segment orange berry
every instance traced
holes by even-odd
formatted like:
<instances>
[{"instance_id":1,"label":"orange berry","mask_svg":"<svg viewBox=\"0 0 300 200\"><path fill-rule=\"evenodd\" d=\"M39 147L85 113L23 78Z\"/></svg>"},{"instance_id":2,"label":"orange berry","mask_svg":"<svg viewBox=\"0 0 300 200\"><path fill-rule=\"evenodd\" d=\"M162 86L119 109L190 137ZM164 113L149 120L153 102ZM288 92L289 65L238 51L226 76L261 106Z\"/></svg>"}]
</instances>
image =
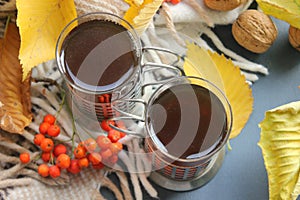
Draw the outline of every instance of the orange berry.
<instances>
[{"instance_id":1,"label":"orange berry","mask_svg":"<svg viewBox=\"0 0 300 200\"><path fill-rule=\"evenodd\" d=\"M114 130L110 130L108 133L108 136L107 137L112 141L110 142L114 142L113 143L118 141L121 137L121 133L119 131L112 129Z\"/></svg>"},{"instance_id":2,"label":"orange berry","mask_svg":"<svg viewBox=\"0 0 300 200\"><path fill-rule=\"evenodd\" d=\"M89 166L89 162L88 158L85 157L78 160L78 165L82 168L88 167Z\"/></svg>"},{"instance_id":3,"label":"orange berry","mask_svg":"<svg viewBox=\"0 0 300 200\"><path fill-rule=\"evenodd\" d=\"M89 162L93 163L91 164L94 165L99 164L102 160L102 158L100 154L96 152L91 152L93 153L88 154L87 159L88 157Z\"/></svg>"},{"instance_id":4,"label":"orange berry","mask_svg":"<svg viewBox=\"0 0 300 200\"><path fill-rule=\"evenodd\" d=\"M30 154L26 152L25 153L21 153L19 157L19 158L21 162L21 163L25 164L29 162L30 162Z\"/></svg>"},{"instance_id":5,"label":"orange berry","mask_svg":"<svg viewBox=\"0 0 300 200\"><path fill-rule=\"evenodd\" d=\"M171 3L175 5L181 2L181 0L171 0Z\"/></svg>"},{"instance_id":6,"label":"orange berry","mask_svg":"<svg viewBox=\"0 0 300 200\"><path fill-rule=\"evenodd\" d=\"M41 150L45 152L49 152L53 150L54 144L53 140L49 138L44 138L41 142L40 146Z\"/></svg>"},{"instance_id":7,"label":"orange berry","mask_svg":"<svg viewBox=\"0 0 300 200\"><path fill-rule=\"evenodd\" d=\"M98 96L98 99L99 103L105 103L105 99L103 95L99 95L101 96Z\"/></svg>"},{"instance_id":8,"label":"orange berry","mask_svg":"<svg viewBox=\"0 0 300 200\"><path fill-rule=\"evenodd\" d=\"M47 131L50 126L51 125L47 122L42 122L39 127L39 132L44 135L48 132Z\"/></svg>"},{"instance_id":9,"label":"orange berry","mask_svg":"<svg viewBox=\"0 0 300 200\"><path fill-rule=\"evenodd\" d=\"M108 162L112 165L114 165L118 160L118 156L117 155L113 155L109 158Z\"/></svg>"},{"instance_id":10,"label":"orange berry","mask_svg":"<svg viewBox=\"0 0 300 200\"><path fill-rule=\"evenodd\" d=\"M78 145L77 147L84 148L86 151L85 142L86 141L81 141Z\"/></svg>"},{"instance_id":11,"label":"orange berry","mask_svg":"<svg viewBox=\"0 0 300 200\"><path fill-rule=\"evenodd\" d=\"M84 148L78 147L76 148L75 148L73 153L74 153L75 158L79 159L85 157L86 155L86 150Z\"/></svg>"},{"instance_id":12,"label":"orange berry","mask_svg":"<svg viewBox=\"0 0 300 200\"><path fill-rule=\"evenodd\" d=\"M57 157L61 154L66 154L67 150L67 147L66 146L62 144L59 144L55 146L53 152L55 157Z\"/></svg>"},{"instance_id":13,"label":"orange berry","mask_svg":"<svg viewBox=\"0 0 300 200\"><path fill-rule=\"evenodd\" d=\"M122 132L120 132L121 139L122 138L126 136L126 133Z\"/></svg>"},{"instance_id":14,"label":"orange berry","mask_svg":"<svg viewBox=\"0 0 300 200\"><path fill-rule=\"evenodd\" d=\"M38 174L42 176L43 177L45 177L49 176L49 166L46 164L42 164L38 166Z\"/></svg>"},{"instance_id":15,"label":"orange berry","mask_svg":"<svg viewBox=\"0 0 300 200\"><path fill-rule=\"evenodd\" d=\"M43 152L41 156L42 160L47 163L47 162L51 161L49 160L54 158L54 156L52 152L51 152Z\"/></svg>"},{"instance_id":16,"label":"orange berry","mask_svg":"<svg viewBox=\"0 0 300 200\"><path fill-rule=\"evenodd\" d=\"M51 115L52 114L48 114L44 116L43 122L47 122L51 125L53 125L54 124L56 120L55 116Z\"/></svg>"},{"instance_id":17,"label":"orange berry","mask_svg":"<svg viewBox=\"0 0 300 200\"><path fill-rule=\"evenodd\" d=\"M118 121L117 123L117 127L121 129L126 130L126 127L123 121ZM121 139L122 138L127 135L125 134L127 133L122 132L120 132Z\"/></svg>"},{"instance_id":18,"label":"orange berry","mask_svg":"<svg viewBox=\"0 0 300 200\"><path fill-rule=\"evenodd\" d=\"M96 147L97 149L97 144L96 140L92 138L88 138L88 139L84 141L84 145L87 151L91 153L91 152L95 151Z\"/></svg>"},{"instance_id":19,"label":"orange berry","mask_svg":"<svg viewBox=\"0 0 300 200\"><path fill-rule=\"evenodd\" d=\"M103 160L109 160L107 159L113 155L111 150L109 149L104 149L106 150L102 150L100 153L101 156Z\"/></svg>"},{"instance_id":20,"label":"orange berry","mask_svg":"<svg viewBox=\"0 0 300 200\"><path fill-rule=\"evenodd\" d=\"M113 129L108 125L110 124L115 125L115 122L111 120L104 120L102 121L101 121L100 125L103 130L108 132L109 131Z\"/></svg>"},{"instance_id":21,"label":"orange berry","mask_svg":"<svg viewBox=\"0 0 300 200\"><path fill-rule=\"evenodd\" d=\"M77 159L73 160L72 159L70 165L67 169L67 171L73 174L76 174L80 172L81 170L80 165L79 167L79 163Z\"/></svg>"},{"instance_id":22,"label":"orange berry","mask_svg":"<svg viewBox=\"0 0 300 200\"><path fill-rule=\"evenodd\" d=\"M60 173L60 168L58 166L54 165L52 166L50 166L49 169L49 174L52 178L56 178L59 177L61 172Z\"/></svg>"},{"instance_id":23,"label":"orange berry","mask_svg":"<svg viewBox=\"0 0 300 200\"><path fill-rule=\"evenodd\" d=\"M66 154L61 154L57 157L56 161L56 165L62 169L65 169L69 167L71 162L71 161L70 157Z\"/></svg>"},{"instance_id":24,"label":"orange berry","mask_svg":"<svg viewBox=\"0 0 300 200\"><path fill-rule=\"evenodd\" d=\"M98 145L101 149L102 150L109 148L109 147L111 143L110 139L103 135L99 135L101 136L98 136L96 140Z\"/></svg>"},{"instance_id":25,"label":"orange berry","mask_svg":"<svg viewBox=\"0 0 300 200\"><path fill-rule=\"evenodd\" d=\"M118 154L123 148L123 144L119 142L115 142L117 143L113 143L109 146L111 147L109 148L114 155Z\"/></svg>"},{"instance_id":26,"label":"orange berry","mask_svg":"<svg viewBox=\"0 0 300 200\"><path fill-rule=\"evenodd\" d=\"M104 166L104 164L100 162L101 163L99 163L91 166L95 169L102 169Z\"/></svg>"},{"instance_id":27,"label":"orange berry","mask_svg":"<svg viewBox=\"0 0 300 200\"><path fill-rule=\"evenodd\" d=\"M47 134L52 137L57 137L60 133L60 127L58 125L54 124L52 126L51 124L47 131Z\"/></svg>"},{"instance_id":28,"label":"orange berry","mask_svg":"<svg viewBox=\"0 0 300 200\"><path fill-rule=\"evenodd\" d=\"M40 145L42 141L45 137L43 134L39 133L37 134L36 134L33 141L34 143L35 144L39 146Z\"/></svg>"}]
</instances>

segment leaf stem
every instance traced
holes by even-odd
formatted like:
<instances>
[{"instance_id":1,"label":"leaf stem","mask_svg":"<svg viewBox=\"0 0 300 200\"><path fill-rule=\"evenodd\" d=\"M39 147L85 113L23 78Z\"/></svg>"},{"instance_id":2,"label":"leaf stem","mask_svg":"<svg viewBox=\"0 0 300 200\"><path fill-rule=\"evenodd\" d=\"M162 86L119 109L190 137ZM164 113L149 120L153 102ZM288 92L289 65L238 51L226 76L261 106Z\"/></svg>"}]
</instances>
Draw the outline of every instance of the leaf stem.
<instances>
[{"instance_id":1,"label":"leaf stem","mask_svg":"<svg viewBox=\"0 0 300 200\"><path fill-rule=\"evenodd\" d=\"M232 147L229 140L227 142L227 147L230 152L232 149Z\"/></svg>"}]
</instances>

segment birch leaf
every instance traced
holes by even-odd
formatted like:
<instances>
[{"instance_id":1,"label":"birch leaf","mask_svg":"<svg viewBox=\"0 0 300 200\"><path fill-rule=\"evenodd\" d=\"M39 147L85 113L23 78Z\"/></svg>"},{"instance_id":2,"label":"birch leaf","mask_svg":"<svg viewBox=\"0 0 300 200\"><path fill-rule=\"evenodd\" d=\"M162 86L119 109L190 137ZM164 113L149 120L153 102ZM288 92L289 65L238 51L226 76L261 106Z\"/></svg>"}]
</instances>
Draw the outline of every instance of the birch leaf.
<instances>
[{"instance_id":1,"label":"birch leaf","mask_svg":"<svg viewBox=\"0 0 300 200\"><path fill-rule=\"evenodd\" d=\"M257 0L257 2L260 7L263 11L265 13L272 16L284 21L285 21L295 27L300 28L300 0Z\"/></svg>"},{"instance_id":2,"label":"birch leaf","mask_svg":"<svg viewBox=\"0 0 300 200\"><path fill-rule=\"evenodd\" d=\"M130 23L136 30L139 34L143 33L145 29L146 29L153 18L153 17L161 5L163 1L164 0L144 0L143 2L135 0L125 0L125 2L129 4L129 8L126 12L124 16L124 19Z\"/></svg>"},{"instance_id":3,"label":"birch leaf","mask_svg":"<svg viewBox=\"0 0 300 200\"><path fill-rule=\"evenodd\" d=\"M261 129L261 136L258 145L261 147L268 176L269 188L269 200L296 200L298 195L300 194L300 101L296 102L292 102L273 109L266 112L264 120L258 125Z\"/></svg>"},{"instance_id":4,"label":"birch leaf","mask_svg":"<svg viewBox=\"0 0 300 200\"><path fill-rule=\"evenodd\" d=\"M18 11L17 20L17 25L18 25L21 37L21 45L19 53L19 57L21 61L23 68L23 79L27 76L28 72L34 67L39 64L52 59L55 58L55 50L56 42L60 33L67 24L67 23L73 19L77 16L75 6L73 0L44 0L40 1L30 0L17 0L17 7Z\"/></svg>"},{"instance_id":5,"label":"birch leaf","mask_svg":"<svg viewBox=\"0 0 300 200\"><path fill-rule=\"evenodd\" d=\"M31 121L32 117L31 112L30 89L30 82L29 75L22 83L22 70L19 59L18 59L20 43L20 38L19 34L18 29L15 24L11 23L8 26L4 39L0 39L1 48L0 61L0 124L0 128L6 131L13 133L22 133L24 129Z\"/></svg>"},{"instance_id":6,"label":"birch leaf","mask_svg":"<svg viewBox=\"0 0 300 200\"><path fill-rule=\"evenodd\" d=\"M247 83L245 77L241 74L240 69L233 64L231 60L227 59L224 55L220 55L206 50L204 50L197 45L189 43L191 44L187 44L187 53L186 60L184 64L184 69L186 74L190 76L196 76L204 78L211 81L223 91L227 98L231 106L232 110L233 119L232 124L232 130L230 136L231 139L237 136L241 131L247 122L252 112L253 108L253 100L252 93L251 89Z\"/></svg>"}]
</instances>

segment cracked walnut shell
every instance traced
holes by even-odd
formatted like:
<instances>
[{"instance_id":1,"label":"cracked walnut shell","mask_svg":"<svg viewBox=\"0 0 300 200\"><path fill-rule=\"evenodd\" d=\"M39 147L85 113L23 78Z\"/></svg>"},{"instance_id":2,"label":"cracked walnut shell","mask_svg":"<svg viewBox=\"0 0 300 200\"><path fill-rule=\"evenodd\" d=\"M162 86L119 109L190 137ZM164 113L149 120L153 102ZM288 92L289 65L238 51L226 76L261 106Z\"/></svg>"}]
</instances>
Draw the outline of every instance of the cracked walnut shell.
<instances>
[{"instance_id":1,"label":"cracked walnut shell","mask_svg":"<svg viewBox=\"0 0 300 200\"><path fill-rule=\"evenodd\" d=\"M236 8L240 5L246 1L243 0L204 0L205 5L209 8L213 10L222 11L227 11L232 10Z\"/></svg>"},{"instance_id":2,"label":"cracked walnut shell","mask_svg":"<svg viewBox=\"0 0 300 200\"><path fill-rule=\"evenodd\" d=\"M245 48L255 53L262 53L268 50L273 43L276 39L278 34L277 27L269 16L257 10L251 9L243 12L239 16L236 20L232 25L232 32L233 36L238 43Z\"/></svg>"},{"instance_id":3,"label":"cracked walnut shell","mask_svg":"<svg viewBox=\"0 0 300 200\"><path fill-rule=\"evenodd\" d=\"M289 31L289 41L292 46L297 50L300 51L300 29L296 28L297 27L290 26Z\"/></svg>"}]
</instances>

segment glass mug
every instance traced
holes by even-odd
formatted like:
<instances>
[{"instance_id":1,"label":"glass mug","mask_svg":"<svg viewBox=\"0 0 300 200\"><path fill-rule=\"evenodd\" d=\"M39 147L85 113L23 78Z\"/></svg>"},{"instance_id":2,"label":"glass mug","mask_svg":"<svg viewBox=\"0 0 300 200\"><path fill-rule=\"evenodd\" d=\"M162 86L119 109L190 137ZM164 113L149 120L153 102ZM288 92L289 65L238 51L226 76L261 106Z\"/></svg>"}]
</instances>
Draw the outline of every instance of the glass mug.
<instances>
[{"instance_id":1,"label":"glass mug","mask_svg":"<svg viewBox=\"0 0 300 200\"><path fill-rule=\"evenodd\" d=\"M163 187L171 190L180 191L185 191L197 188L208 182L217 172L223 161L225 150L225 145L230 135L232 124L232 113L230 105L226 97L220 89L212 83L202 78L186 76L180 76L167 81L157 88L150 97L147 102L140 100L145 106L143 115L138 117L130 114L114 118L112 120L141 120L145 122L145 134L144 146L147 156L151 158L153 170L150 177L154 182ZM130 135L134 132L128 132Z\"/></svg>"},{"instance_id":2,"label":"glass mug","mask_svg":"<svg viewBox=\"0 0 300 200\"><path fill-rule=\"evenodd\" d=\"M110 103L116 99L129 98L133 99L139 97L141 92L141 74L140 65L142 52L140 39L134 29L128 22L113 14L102 12L96 12L83 15L71 21L62 31L58 39L56 49L56 58L59 70L63 77L67 95L67 102L70 106L76 122L80 123L80 127L88 127L88 129L97 131L99 127L99 123L94 123L106 118L112 117L114 114ZM122 106L127 112L131 112L135 103L125 103Z\"/></svg>"}]
</instances>

